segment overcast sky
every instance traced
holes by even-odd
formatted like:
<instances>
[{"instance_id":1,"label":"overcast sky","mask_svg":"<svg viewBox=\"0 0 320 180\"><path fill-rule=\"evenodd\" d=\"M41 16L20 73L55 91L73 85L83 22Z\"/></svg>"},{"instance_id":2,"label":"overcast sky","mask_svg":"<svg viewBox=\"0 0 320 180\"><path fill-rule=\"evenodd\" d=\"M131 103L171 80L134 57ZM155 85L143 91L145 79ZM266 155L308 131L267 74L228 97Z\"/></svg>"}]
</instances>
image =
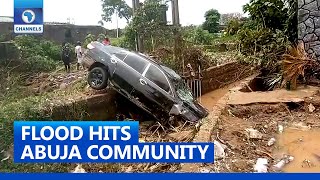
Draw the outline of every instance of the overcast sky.
<instances>
[{"instance_id":1,"label":"overcast sky","mask_svg":"<svg viewBox=\"0 0 320 180\"><path fill-rule=\"evenodd\" d=\"M44 22L66 22L68 17L72 19L78 25L97 25L99 20L101 20L101 0L44 0ZM200 25L204 20L204 12L212 8L217 9L221 14L238 12L242 13L242 6L249 2L249 0L179 0L180 20L182 25ZM13 0L0 0L0 16L13 16ZM116 28L116 20L112 20L114 22L105 24L105 28L111 29ZM119 20L119 27L121 28L125 27L126 23L125 20ZM168 11L168 21L171 21L171 11ZM125 0L131 7L132 0ZM139 0L142 2L145 0Z\"/></svg>"}]
</instances>

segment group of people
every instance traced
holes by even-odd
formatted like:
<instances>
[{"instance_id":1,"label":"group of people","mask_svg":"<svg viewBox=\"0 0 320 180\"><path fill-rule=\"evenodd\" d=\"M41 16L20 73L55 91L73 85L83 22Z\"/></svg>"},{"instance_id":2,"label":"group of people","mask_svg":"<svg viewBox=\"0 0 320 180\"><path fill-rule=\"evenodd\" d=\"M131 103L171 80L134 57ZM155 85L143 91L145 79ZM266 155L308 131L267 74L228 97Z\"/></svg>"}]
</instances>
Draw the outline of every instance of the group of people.
<instances>
[{"instance_id":1,"label":"group of people","mask_svg":"<svg viewBox=\"0 0 320 180\"><path fill-rule=\"evenodd\" d=\"M66 72L69 73L71 69L71 51L69 46L65 43L64 43L62 47L62 60L64 64ZM81 65L82 65L82 61L83 55L81 43L82 42L78 41L76 46L75 49L75 55L77 59L77 70L79 70Z\"/></svg>"},{"instance_id":2,"label":"group of people","mask_svg":"<svg viewBox=\"0 0 320 180\"><path fill-rule=\"evenodd\" d=\"M70 73L71 67L71 52L70 47L66 44L68 43L63 43L62 50L62 60L64 64L66 72L69 73ZM83 58L82 45L80 41L78 41L75 48L74 52L77 59L77 70L80 70L81 65L84 69L82 62ZM105 38L102 42L102 44L107 45L111 45L109 38Z\"/></svg>"}]
</instances>

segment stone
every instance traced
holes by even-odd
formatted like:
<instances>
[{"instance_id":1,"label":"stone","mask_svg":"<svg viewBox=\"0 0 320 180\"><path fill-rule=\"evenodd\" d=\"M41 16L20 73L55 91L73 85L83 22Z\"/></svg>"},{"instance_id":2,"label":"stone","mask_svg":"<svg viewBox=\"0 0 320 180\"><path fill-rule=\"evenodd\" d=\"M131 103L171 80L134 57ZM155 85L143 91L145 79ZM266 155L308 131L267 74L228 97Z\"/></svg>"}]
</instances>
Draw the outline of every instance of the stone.
<instances>
[{"instance_id":1,"label":"stone","mask_svg":"<svg viewBox=\"0 0 320 180\"><path fill-rule=\"evenodd\" d=\"M300 8L305 4L304 1L305 0L298 0L298 8Z\"/></svg>"},{"instance_id":2,"label":"stone","mask_svg":"<svg viewBox=\"0 0 320 180\"><path fill-rule=\"evenodd\" d=\"M302 8L310 11L314 11L318 10L318 5L317 1L314 1L308 4L305 4Z\"/></svg>"},{"instance_id":3,"label":"stone","mask_svg":"<svg viewBox=\"0 0 320 180\"><path fill-rule=\"evenodd\" d=\"M320 28L320 17L314 17L314 22L316 30L318 28Z\"/></svg>"},{"instance_id":4,"label":"stone","mask_svg":"<svg viewBox=\"0 0 320 180\"><path fill-rule=\"evenodd\" d=\"M315 26L314 21L312 18L308 18L305 22L305 24L306 26L312 28L313 30Z\"/></svg>"},{"instance_id":5,"label":"stone","mask_svg":"<svg viewBox=\"0 0 320 180\"><path fill-rule=\"evenodd\" d=\"M245 131L247 135L248 138L253 139L261 139L263 138L263 134L257 130L250 128L246 129L245 130Z\"/></svg>"},{"instance_id":6,"label":"stone","mask_svg":"<svg viewBox=\"0 0 320 180\"><path fill-rule=\"evenodd\" d=\"M316 45L318 46L315 46L312 48L316 56L320 56L320 45Z\"/></svg>"},{"instance_id":7,"label":"stone","mask_svg":"<svg viewBox=\"0 0 320 180\"><path fill-rule=\"evenodd\" d=\"M298 22L301 23L308 19L309 17L309 11L304 9L299 9L298 14Z\"/></svg>"},{"instance_id":8,"label":"stone","mask_svg":"<svg viewBox=\"0 0 320 180\"><path fill-rule=\"evenodd\" d=\"M311 13L310 11L310 16L320 17L320 11L312 11Z\"/></svg>"},{"instance_id":9,"label":"stone","mask_svg":"<svg viewBox=\"0 0 320 180\"><path fill-rule=\"evenodd\" d=\"M315 29L315 32L314 32L319 38L320 36L320 29Z\"/></svg>"},{"instance_id":10,"label":"stone","mask_svg":"<svg viewBox=\"0 0 320 180\"><path fill-rule=\"evenodd\" d=\"M319 40L318 39L318 38L314 33L312 34L307 34L303 39L303 40L306 44L306 42L311 42Z\"/></svg>"},{"instance_id":11,"label":"stone","mask_svg":"<svg viewBox=\"0 0 320 180\"><path fill-rule=\"evenodd\" d=\"M315 33L314 32L315 29L310 27L307 27L306 30L307 34Z\"/></svg>"},{"instance_id":12,"label":"stone","mask_svg":"<svg viewBox=\"0 0 320 180\"><path fill-rule=\"evenodd\" d=\"M310 113L312 113L317 109L312 105L314 104L309 104L308 109Z\"/></svg>"},{"instance_id":13,"label":"stone","mask_svg":"<svg viewBox=\"0 0 320 180\"><path fill-rule=\"evenodd\" d=\"M267 173L268 171L268 159L264 158L258 158L256 164L254 166L254 171L260 173Z\"/></svg>"},{"instance_id":14,"label":"stone","mask_svg":"<svg viewBox=\"0 0 320 180\"><path fill-rule=\"evenodd\" d=\"M306 33L306 25L303 23L299 23L298 28L298 39L303 39L303 38Z\"/></svg>"},{"instance_id":15,"label":"stone","mask_svg":"<svg viewBox=\"0 0 320 180\"><path fill-rule=\"evenodd\" d=\"M305 0L305 4L308 4L316 0Z\"/></svg>"},{"instance_id":16,"label":"stone","mask_svg":"<svg viewBox=\"0 0 320 180\"><path fill-rule=\"evenodd\" d=\"M227 146L217 141L214 141L214 159L217 160L222 159L224 158L226 154L225 155L225 150L227 147Z\"/></svg>"},{"instance_id":17,"label":"stone","mask_svg":"<svg viewBox=\"0 0 320 180\"><path fill-rule=\"evenodd\" d=\"M311 48L317 45L320 45L320 41L313 41L315 42L310 42L309 45Z\"/></svg>"},{"instance_id":18,"label":"stone","mask_svg":"<svg viewBox=\"0 0 320 180\"><path fill-rule=\"evenodd\" d=\"M306 52L308 52L308 54L313 55L314 53L312 49L310 49Z\"/></svg>"}]
</instances>

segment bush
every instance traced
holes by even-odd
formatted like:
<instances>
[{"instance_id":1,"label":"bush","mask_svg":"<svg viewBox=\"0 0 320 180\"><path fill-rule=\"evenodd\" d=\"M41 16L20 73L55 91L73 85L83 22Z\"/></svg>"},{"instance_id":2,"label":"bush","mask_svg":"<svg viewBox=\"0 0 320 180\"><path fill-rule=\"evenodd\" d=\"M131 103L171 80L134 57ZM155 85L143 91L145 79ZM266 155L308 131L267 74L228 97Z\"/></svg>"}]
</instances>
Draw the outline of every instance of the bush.
<instances>
[{"instance_id":1,"label":"bush","mask_svg":"<svg viewBox=\"0 0 320 180\"><path fill-rule=\"evenodd\" d=\"M200 27L194 27L189 29L184 32L184 39L187 41L197 45L211 45L213 40L215 39L215 37L212 33L211 35L207 30L204 30Z\"/></svg>"},{"instance_id":2,"label":"bush","mask_svg":"<svg viewBox=\"0 0 320 180\"><path fill-rule=\"evenodd\" d=\"M19 36L15 37L14 41L16 45L20 50L22 59L26 59L30 57L37 56L37 55L46 57L53 60L57 61L61 59L61 47L50 41L37 38L32 36L28 36L22 35L23 36Z\"/></svg>"},{"instance_id":3,"label":"bush","mask_svg":"<svg viewBox=\"0 0 320 180\"><path fill-rule=\"evenodd\" d=\"M55 69L57 65L57 63L53 61L52 60L42 56L38 55L30 57L23 61L22 65L23 69L29 72L47 72Z\"/></svg>"}]
</instances>

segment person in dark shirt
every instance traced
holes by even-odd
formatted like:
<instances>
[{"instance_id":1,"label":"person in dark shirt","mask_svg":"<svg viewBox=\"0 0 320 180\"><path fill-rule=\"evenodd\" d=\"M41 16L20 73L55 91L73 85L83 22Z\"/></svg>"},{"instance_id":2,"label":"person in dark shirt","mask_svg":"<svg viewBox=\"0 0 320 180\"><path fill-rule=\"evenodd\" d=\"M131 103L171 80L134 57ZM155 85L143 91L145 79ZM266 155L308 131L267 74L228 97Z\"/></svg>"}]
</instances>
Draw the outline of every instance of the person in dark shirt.
<instances>
[{"instance_id":1,"label":"person in dark shirt","mask_svg":"<svg viewBox=\"0 0 320 180\"><path fill-rule=\"evenodd\" d=\"M70 73L70 59L71 61L70 53L70 49L65 42L64 44L63 42L62 53L62 60L64 64L66 72L69 73Z\"/></svg>"}]
</instances>

